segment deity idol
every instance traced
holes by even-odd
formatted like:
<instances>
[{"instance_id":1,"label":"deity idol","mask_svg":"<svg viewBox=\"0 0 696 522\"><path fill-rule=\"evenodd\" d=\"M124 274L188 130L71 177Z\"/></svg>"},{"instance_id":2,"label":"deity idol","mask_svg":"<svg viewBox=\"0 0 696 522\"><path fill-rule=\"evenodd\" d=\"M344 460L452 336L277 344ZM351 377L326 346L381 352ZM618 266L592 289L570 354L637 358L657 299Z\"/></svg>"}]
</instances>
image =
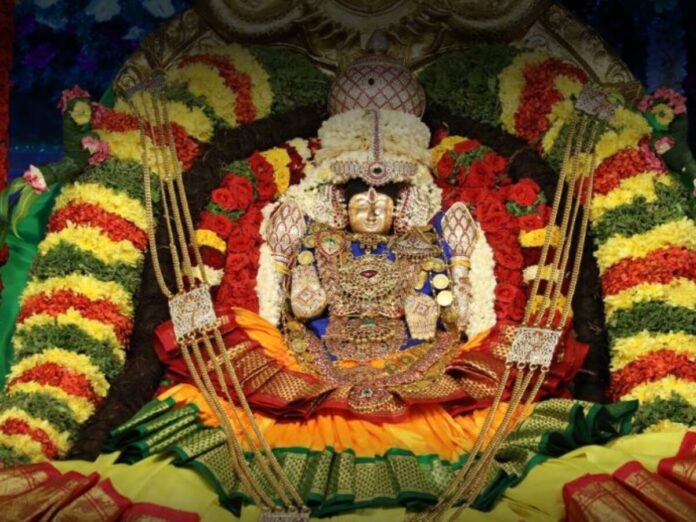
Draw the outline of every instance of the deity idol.
<instances>
[{"instance_id":1,"label":"deity idol","mask_svg":"<svg viewBox=\"0 0 696 522\"><path fill-rule=\"evenodd\" d=\"M482 230L462 202L443 211L439 188L434 183L430 169L429 130L420 120L425 103L423 92L408 70L382 55L370 55L353 64L335 83L330 102L332 115L319 130L320 147L302 182L289 188L281 200L266 207L257 288L260 299L260 316L243 309L216 310L224 351L201 351L198 370L192 373L192 361L183 361L171 321L156 329L157 349L173 380L197 385L174 388L168 395L180 404L193 402L205 410L232 415L231 403L220 405L214 394L225 399L238 386L253 417L225 428L248 454L254 438L268 445L274 456L266 458L270 470L275 459L300 490L302 499L319 514L398 502L412 508L434 503L472 450L488 406L503 399L492 421L494 428L504 416L511 389L494 398L507 367L506 358L512 339L511 328L495 327L495 319L481 319L480 308L493 305L489 296L477 294L477 278L493 278L492 268L481 261L492 255ZM173 442L185 462L201 462L227 499L249 499L249 485L226 467L220 430ZM584 348L566 335L538 395L555 395L572 379L584 356ZM556 422L542 417L568 411L574 403L552 400L543 414L535 410L529 436L535 439ZM118 429L115 438L128 438L131 430L149 417L145 413ZM254 456L249 473L264 481ZM518 447L517 452L525 463L531 454ZM501 483L493 480L488 491L500 491ZM155 435L159 449L167 446Z\"/></svg>"}]
</instances>

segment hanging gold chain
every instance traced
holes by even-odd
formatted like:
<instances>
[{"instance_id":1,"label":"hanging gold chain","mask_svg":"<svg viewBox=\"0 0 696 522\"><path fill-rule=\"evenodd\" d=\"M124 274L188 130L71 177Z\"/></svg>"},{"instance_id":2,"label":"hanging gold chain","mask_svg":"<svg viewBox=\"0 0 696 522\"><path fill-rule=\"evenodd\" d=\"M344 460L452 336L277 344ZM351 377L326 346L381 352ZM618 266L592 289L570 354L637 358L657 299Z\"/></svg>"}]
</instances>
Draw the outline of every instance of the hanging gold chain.
<instances>
[{"instance_id":1,"label":"hanging gold chain","mask_svg":"<svg viewBox=\"0 0 696 522\"><path fill-rule=\"evenodd\" d=\"M195 283L191 256L192 252L204 284L208 282L187 200L181 165L177 157L173 131L166 104L161 102L156 92L140 90L141 113L128 95L127 100L132 111L137 118L140 132L141 156L145 190L148 236L156 279L164 295L171 300L177 295L185 294ZM298 520L308 518L309 510L277 460L255 419L230 359L220 331L217 326L202 332L196 332L198 336L179 343L185 363L194 381L214 413L226 435L231 463L243 486L254 502L266 511L280 509L266 492L262 484L255 479L237 435L241 433L266 481L285 507L298 515ZM166 226L177 286L176 295L166 286L156 244L151 186L151 174L146 125L152 135L155 168L158 170ZM200 342L204 346L212 365L218 384L230 405L236 430L218 396L214 385L208 373L200 348ZM236 396L235 401L229 390L220 362L222 360ZM238 402L256 440L252 436L237 409ZM148 109L148 96L153 112Z\"/></svg>"},{"instance_id":2,"label":"hanging gold chain","mask_svg":"<svg viewBox=\"0 0 696 522\"><path fill-rule=\"evenodd\" d=\"M537 327L542 324L544 313L548 314L544 326L549 329L552 325L560 298L579 214L582 207L583 213L566 301L556 329L562 330L567 320L578 279L589 218L595 163L594 145L599 126L595 119L582 115L571 120L569 136L565 146L563 162L554 196L550 220L548 224L537 270L533 281L522 324ZM511 374L512 365L508 362L481 430L465 464L442 495L440 503L430 511L414 518L418 520L439 520L458 502L464 500L449 520L454 521L472 504L486 485L497 451L529 411L544 382L548 371L547 367L518 363L516 367L516 375L507 409L495 433L480 456L476 458L488 436ZM550 274L542 294L539 290L553 235L553 228L558 217L562 198L566 200L559 228L560 239L549 267ZM586 157L592 150L591 161L587 162ZM519 407L526 395L523 407ZM564 188L567 195L563 198Z\"/></svg>"}]
</instances>

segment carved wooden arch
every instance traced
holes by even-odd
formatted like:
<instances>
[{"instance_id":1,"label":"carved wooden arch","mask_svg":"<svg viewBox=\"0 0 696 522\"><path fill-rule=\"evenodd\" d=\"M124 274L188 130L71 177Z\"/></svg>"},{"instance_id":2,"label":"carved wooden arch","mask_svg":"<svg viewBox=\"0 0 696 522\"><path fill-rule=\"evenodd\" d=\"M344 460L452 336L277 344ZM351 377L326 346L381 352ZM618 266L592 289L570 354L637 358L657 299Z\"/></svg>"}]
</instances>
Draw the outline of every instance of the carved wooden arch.
<instances>
[{"instance_id":1,"label":"carved wooden arch","mask_svg":"<svg viewBox=\"0 0 696 522\"><path fill-rule=\"evenodd\" d=\"M560 6L549 0L259 0L251 2L240 0L197 0L192 9L179 14L143 40L140 47L126 62L115 80L115 88L124 89L145 79L153 68L168 68L184 55L202 51L231 42L248 43L264 43L292 48L306 55L324 70L333 73L363 53L367 40L376 29L382 31L389 40L389 53L417 71L441 54L484 41L507 42L516 46L542 50L580 66L594 81L617 88L629 100L636 101L643 89L622 61L613 55L599 35Z\"/></svg>"}]
</instances>

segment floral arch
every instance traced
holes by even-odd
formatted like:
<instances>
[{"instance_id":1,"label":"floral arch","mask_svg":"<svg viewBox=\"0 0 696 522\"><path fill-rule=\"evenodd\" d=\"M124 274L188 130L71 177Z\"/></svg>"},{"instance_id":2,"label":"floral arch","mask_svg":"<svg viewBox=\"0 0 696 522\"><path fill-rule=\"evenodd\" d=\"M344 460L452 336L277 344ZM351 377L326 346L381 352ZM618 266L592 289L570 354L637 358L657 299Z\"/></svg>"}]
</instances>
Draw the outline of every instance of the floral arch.
<instances>
[{"instance_id":1,"label":"floral arch","mask_svg":"<svg viewBox=\"0 0 696 522\"><path fill-rule=\"evenodd\" d=\"M40 168L47 182L64 181L24 290L13 341L15 361L0 400L0 461L15 463L96 454L110 429L130 418L155 391L162 370L152 348L151 331L166 318L147 253L146 222L136 121L118 93L153 67L152 52L168 35L166 29L135 55L99 103L78 88L64 93L66 160ZM636 105L629 78L612 73L624 81L620 89L604 86L617 108L610 122L594 140L597 164L591 214L594 261L587 254L583 275L588 281L574 302L579 341L592 343L589 374L611 370L609 394L613 399L641 399L637 428L661 429L675 422L695 423L696 228L684 188L663 161L665 131L685 110L680 96L661 90ZM296 184L320 144L312 139L324 118L331 66L286 46L253 46L221 42L195 14L187 13L170 24L188 27L189 46L158 48L168 61L165 95L174 123L177 156L186 169L191 209L199 217L196 234L208 269L217 280L217 301L257 310L262 208ZM490 265L494 280L482 280L480 292L491 300L480 309L482 323L517 322L525 301L524 283L534 271L548 218L548 207L574 107L584 85L608 77L611 67L583 67L539 49L524 49L514 44L468 46L431 56L417 65L428 100L427 122L437 133L431 157L444 202L468 201L486 234L491 250L480 254ZM527 44L549 42L533 30L520 40ZM601 383L601 375L587 377L586 390ZM600 288L604 309L597 306Z\"/></svg>"}]
</instances>

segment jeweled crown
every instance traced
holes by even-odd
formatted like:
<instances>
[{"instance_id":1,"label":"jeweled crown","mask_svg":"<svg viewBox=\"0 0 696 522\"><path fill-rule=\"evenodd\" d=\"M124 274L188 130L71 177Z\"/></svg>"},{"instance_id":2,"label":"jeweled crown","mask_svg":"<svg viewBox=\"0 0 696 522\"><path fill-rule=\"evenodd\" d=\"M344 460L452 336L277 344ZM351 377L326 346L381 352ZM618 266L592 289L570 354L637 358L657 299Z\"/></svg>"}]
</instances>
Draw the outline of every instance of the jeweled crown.
<instances>
[{"instance_id":1,"label":"jeweled crown","mask_svg":"<svg viewBox=\"0 0 696 522\"><path fill-rule=\"evenodd\" d=\"M348 66L344 72L337 77L332 87L329 97L329 110L332 115L358 108L381 110L393 110L412 114L419 117L423 115L426 103L425 94L420 84L407 67L383 53L375 53L364 56Z\"/></svg>"}]
</instances>

